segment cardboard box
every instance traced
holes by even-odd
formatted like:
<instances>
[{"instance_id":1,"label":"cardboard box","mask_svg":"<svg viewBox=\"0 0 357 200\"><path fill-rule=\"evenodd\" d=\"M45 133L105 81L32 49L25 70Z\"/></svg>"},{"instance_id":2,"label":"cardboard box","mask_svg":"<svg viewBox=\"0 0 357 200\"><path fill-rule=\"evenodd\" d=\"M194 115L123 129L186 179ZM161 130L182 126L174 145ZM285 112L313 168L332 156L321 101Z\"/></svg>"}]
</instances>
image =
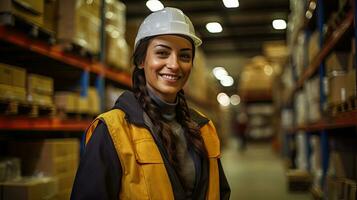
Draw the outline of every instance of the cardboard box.
<instances>
[{"instance_id":1,"label":"cardboard box","mask_svg":"<svg viewBox=\"0 0 357 200\"><path fill-rule=\"evenodd\" d=\"M61 191L67 191L71 189L72 189L75 178L76 172L76 170L74 170L70 172L65 174L57 175L56 177L58 181L58 190Z\"/></svg>"},{"instance_id":2,"label":"cardboard box","mask_svg":"<svg viewBox=\"0 0 357 200\"><path fill-rule=\"evenodd\" d=\"M88 97L79 97L78 101L77 112L80 113L89 113L90 108L89 105Z\"/></svg>"},{"instance_id":3,"label":"cardboard box","mask_svg":"<svg viewBox=\"0 0 357 200\"><path fill-rule=\"evenodd\" d=\"M0 98L2 99L11 100L22 101L26 101L26 89L21 87L12 86L10 85L0 84Z\"/></svg>"},{"instance_id":4,"label":"cardboard box","mask_svg":"<svg viewBox=\"0 0 357 200\"><path fill-rule=\"evenodd\" d=\"M77 169L79 161L79 149L80 147L78 139L47 139L47 140L15 142L10 142L8 150L10 155L15 156L21 158L22 162L22 173L25 175L43 174L51 176L52 175L65 174L69 172Z\"/></svg>"},{"instance_id":5,"label":"cardboard box","mask_svg":"<svg viewBox=\"0 0 357 200\"><path fill-rule=\"evenodd\" d=\"M99 18L100 16L100 14L101 0L93 0L89 1L85 0L79 0L77 1L76 10L79 11L83 11L89 13L93 16Z\"/></svg>"},{"instance_id":6,"label":"cardboard box","mask_svg":"<svg viewBox=\"0 0 357 200\"><path fill-rule=\"evenodd\" d=\"M349 63L352 58L352 56L350 52L331 52L329 56L326 59L326 63L325 61L326 67L326 73L328 74L334 71L347 71Z\"/></svg>"},{"instance_id":7,"label":"cardboard box","mask_svg":"<svg viewBox=\"0 0 357 200\"><path fill-rule=\"evenodd\" d=\"M0 158L0 182L15 180L20 178L21 174L21 163L19 158L11 157L7 158Z\"/></svg>"},{"instance_id":8,"label":"cardboard box","mask_svg":"<svg viewBox=\"0 0 357 200\"><path fill-rule=\"evenodd\" d=\"M347 98L352 98L357 96L356 83L356 70L355 68L351 68L347 73Z\"/></svg>"},{"instance_id":9,"label":"cardboard box","mask_svg":"<svg viewBox=\"0 0 357 200\"><path fill-rule=\"evenodd\" d=\"M69 92L65 91L67 92L56 92L55 95L55 104L58 110L73 113L77 112L77 108L78 104L79 94L78 94L74 92Z\"/></svg>"},{"instance_id":10,"label":"cardboard box","mask_svg":"<svg viewBox=\"0 0 357 200\"><path fill-rule=\"evenodd\" d=\"M75 22L75 35L73 40L74 42L88 51L93 54L99 54L100 37L99 33L100 34L99 30L100 26L100 21L99 17L92 13L84 9L77 9L76 11Z\"/></svg>"},{"instance_id":11,"label":"cardboard box","mask_svg":"<svg viewBox=\"0 0 357 200\"><path fill-rule=\"evenodd\" d=\"M59 2L56 0L45 0L44 9L44 18L43 26L42 28L51 33L56 33L57 29L57 20L58 6Z\"/></svg>"},{"instance_id":12,"label":"cardboard box","mask_svg":"<svg viewBox=\"0 0 357 200\"><path fill-rule=\"evenodd\" d=\"M63 191L59 191L57 195L57 198L55 199L60 200L69 200L71 195L71 190L72 192L71 188L70 190Z\"/></svg>"},{"instance_id":13,"label":"cardboard box","mask_svg":"<svg viewBox=\"0 0 357 200\"><path fill-rule=\"evenodd\" d=\"M5 84L20 87L24 88L26 85L26 70L22 68L10 65L4 64L5 63L0 63L0 84Z\"/></svg>"},{"instance_id":14,"label":"cardboard box","mask_svg":"<svg viewBox=\"0 0 357 200\"><path fill-rule=\"evenodd\" d=\"M57 40L60 42L72 42L73 39L75 35L75 29L76 31L75 22L75 13L75 9L76 1L70 0L62 0L58 1L58 11L57 32Z\"/></svg>"},{"instance_id":15,"label":"cardboard box","mask_svg":"<svg viewBox=\"0 0 357 200\"><path fill-rule=\"evenodd\" d=\"M27 96L27 99L28 101L38 105L49 106L50 106L54 105L53 100L53 96L49 95L45 95L33 93L29 93Z\"/></svg>"},{"instance_id":16,"label":"cardboard box","mask_svg":"<svg viewBox=\"0 0 357 200\"><path fill-rule=\"evenodd\" d=\"M88 104L89 110L87 111L91 114L99 114L100 112L100 105L101 107L99 95L97 89L93 87L89 87L88 92Z\"/></svg>"},{"instance_id":17,"label":"cardboard box","mask_svg":"<svg viewBox=\"0 0 357 200\"><path fill-rule=\"evenodd\" d=\"M3 0L1 1L0 2L0 13L5 12L11 13L12 14L25 20L38 26L42 26L43 24L44 3L44 0L15 0L17 1L11 0Z\"/></svg>"},{"instance_id":18,"label":"cardboard box","mask_svg":"<svg viewBox=\"0 0 357 200\"><path fill-rule=\"evenodd\" d=\"M119 34L123 36L125 35L126 27L126 17L125 19L126 12L126 8L125 4L119 1L109 0L110 1L106 1L106 7L107 11L106 16L106 27L107 25L111 25L113 26L118 30Z\"/></svg>"},{"instance_id":19,"label":"cardboard box","mask_svg":"<svg viewBox=\"0 0 357 200\"><path fill-rule=\"evenodd\" d=\"M53 78L36 74L28 74L27 81L27 85L28 91L29 93L33 93L47 95L52 95L54 90L54 87Z\"/></svg>"},{"instance_id":20,"label":"cardboard box","mask_svg":"<svg viewBox=\"0 0 357 200\"><path fill-rule=\"evenodd\" d=\"M314 31L316 32L313 32L309 40L308 47L308 60L310 64L316 57L320 50L320 33L318 31Z\"/></svg>"},{"instance_id":21,"label":"cardboard box","mask_svg":"<svg viewBox=\"0 0 357 200\"><path fill-rule=\"evenodd\" d=\"M106 41L106 48L107 52L106 57L106 62L117 69L122 70L120 71L130 72L131 67L130 62L129 49L128 45L123 36L119 35L119 31L117 29L113 28L111 29L107 29L106 34L107 34Z\"/></svg>"},{"instance_id":22,"label":"cardboard box","mask_svg":"<svg viewBox=\"0 0 357 200\"><path fill-rule=\"evenodd\" d=\"M57 194L58 190L57 182L55 179L48 177L37 178L35 177L25 177L15 181L11 181L5 182L0 184L2 188L2 200L40 200L54 200Z\"/></svg>"},{"instance_id":23,"label":"cardboard box","mask_svg":"<svg viewBox=\"0 0 357 200\"><path fill-rule=\"evenodd\" d=\"M333 72L329 74L328 81L329 89L328 96L328 103L333 105L342 103L343 102L347 100L347 74L343 71L333 71Z\"/></svg>"}]
</instances>

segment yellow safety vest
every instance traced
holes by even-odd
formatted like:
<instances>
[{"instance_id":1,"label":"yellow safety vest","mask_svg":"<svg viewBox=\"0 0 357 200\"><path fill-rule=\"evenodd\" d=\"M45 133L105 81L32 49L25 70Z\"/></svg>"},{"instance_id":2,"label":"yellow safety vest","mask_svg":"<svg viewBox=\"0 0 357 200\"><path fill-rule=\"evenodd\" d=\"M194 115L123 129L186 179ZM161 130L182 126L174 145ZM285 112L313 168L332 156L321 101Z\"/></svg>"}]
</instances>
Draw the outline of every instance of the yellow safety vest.
<instances>
[{"instance_id":1,"label":"yellow safety vest","mask_svg":"<svg viewBox=\"0 0 357 200\"><path fill-rule=\"evenodd\" d=\"M124 111L119 109L115 109L100 115L93 121L86 134L86 144L90 139L99 121L103 121L107 127L113 142L119 158L123 172L122 177L119 199L128 200L144 199L157 200L173 200L174 198L172 187L162 158L159 150L150 132L144 127L139 127L126 121ZM214 126L211 121L200 129L208 153L209 161L209 184L206 196L206 200L218 200L220 196L219 185L219 173L217 160L220 155L220 143Z\"/></svg>"}]
</instances>

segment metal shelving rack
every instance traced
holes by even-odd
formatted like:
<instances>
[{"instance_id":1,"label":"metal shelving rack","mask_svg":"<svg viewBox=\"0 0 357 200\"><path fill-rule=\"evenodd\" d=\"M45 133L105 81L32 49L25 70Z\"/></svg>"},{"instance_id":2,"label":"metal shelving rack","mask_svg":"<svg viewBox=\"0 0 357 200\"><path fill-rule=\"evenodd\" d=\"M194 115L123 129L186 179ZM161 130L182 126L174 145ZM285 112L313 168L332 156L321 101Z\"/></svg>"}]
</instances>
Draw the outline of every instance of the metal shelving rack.
<instances>
[{"instance_id":1,"label":"metal shelving rack","mask_svg":"<svg viewBox=\"0 0 357 200\"><path fill-rule=\"evenodd\" d=\"M325 191L317 191L318 196L326 192L326 177L329 165L329 155L330 151L329 146L329 134L328 130L352 127L357 127L357 110L351 110L353 111L342 112L335 115L330 115L324 116L319 120L315 122L302 125L298 125L294 122L293 128L286 131L286 140L288 141L293 139L297 133L305 133L307 159L311 154L310 136L317 133L320 137L321 152L322 170L321 187ZM294 110L293 105L295 94L303 87L305 82L316 74L320 77L320 111L323 112L327 100L326 95L323 90L323 80L325 76L325 70L324 61L328 55L334 48L335 46L351 26L354 26L354 35L357 39L357 19L356 12L357 0L354 0L354 8L349 11L343 21L333 33L327 38L327 42L323 43L324 39L322 34L320 34L320 51L316 57L307 66L300 77L296 79L296 72L292 74L293 78L295 81L295 86L289 95L287 101L284 103L286 108ZM324 0L317 0L317 17L316 15L318 32L323 33L324 17ZM306 24L309 23L305 18L304 24L300 29L300 31L305 31ZM311 170L310 158L307 161L308 170ZM355 40L355 50L357 50L357 40ZM357 67L357 59L354 59L355 63ZM296 42L296 37L294 41Z\"/></svg>"}]
</instances>

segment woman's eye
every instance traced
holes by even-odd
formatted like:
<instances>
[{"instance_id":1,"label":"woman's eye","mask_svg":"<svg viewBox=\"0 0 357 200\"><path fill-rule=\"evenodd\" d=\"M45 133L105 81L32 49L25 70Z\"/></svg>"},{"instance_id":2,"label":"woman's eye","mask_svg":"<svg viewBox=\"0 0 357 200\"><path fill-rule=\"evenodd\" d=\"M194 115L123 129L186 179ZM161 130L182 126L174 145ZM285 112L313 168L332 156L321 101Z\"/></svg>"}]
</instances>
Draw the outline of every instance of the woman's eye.
<instances>
[{"instance_id":1,"label":"woman's eye","mask_svg":"<svg viewBox=\"0 0 357 200\"><path fill-rule=\"evenodd\" d=\"M155 53L160 56L165 56L169 55L169 53L165 51L159 51Z\"/></svg>"},{"instance_id":2,"label":"woman's eye","mask_svg":"<svg viewBox=\"0 0 357 200\"><path fill-rule=\"evenodd\" d=\"M191 60L191 55L187 54L182 54L181 57L182 59L187 60Z\"/></svg>"}]
</instances>

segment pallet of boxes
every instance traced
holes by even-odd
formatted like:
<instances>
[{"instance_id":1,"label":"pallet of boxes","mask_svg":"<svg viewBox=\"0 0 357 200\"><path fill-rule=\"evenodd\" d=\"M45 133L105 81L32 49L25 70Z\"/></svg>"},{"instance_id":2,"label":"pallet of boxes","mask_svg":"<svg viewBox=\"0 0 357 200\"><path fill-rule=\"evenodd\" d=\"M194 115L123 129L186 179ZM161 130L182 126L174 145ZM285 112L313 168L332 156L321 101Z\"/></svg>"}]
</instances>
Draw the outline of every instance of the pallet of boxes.
<instances>
[{"instance_id":1,"label":"pallet of boxes","mask_svg":"<svg viewBox=\"0 0 357 200\"><path fill-rule=\"evenodd\" d=\"M52 78L35 74L27 73L25 69L15 66L0 63L0 105L1 113L8 115L24 115L30 117L49 116L53 116L55 113L55 109L53 103L53 80Z\"/></svg>"},{"instance_id":2,"label":"pallet of boxes","mask_svg":"<svg viewBox=\"0 0 357 200\"><path fill-rule=\"evenodd\" d=\"M79 119L91 119L100 113L100 107L101 103L98 91L95 87L89 87L87 91L87 95L82 95L78 92L72 91L57 91L55 94L55 103L57 111L57 117L64 119L72 118Z\"/></svg>"},{"instance_id":3,"label":"pallet of boxes","mask_svg":"<svg viewBox=\"0 0 357 200\"><path fill-rule=\"evenodd\" d=\"M13 200L17 199L26 200L69 200L74 179L79 160L79 149L80 147L78 139L44 139L46 140L23 141L17 141L9 142L7 150L7 154L11 157L0 159L0 173L1 189L2 193L0 199L3 200Z\"/></svg>"}]
</instances>

